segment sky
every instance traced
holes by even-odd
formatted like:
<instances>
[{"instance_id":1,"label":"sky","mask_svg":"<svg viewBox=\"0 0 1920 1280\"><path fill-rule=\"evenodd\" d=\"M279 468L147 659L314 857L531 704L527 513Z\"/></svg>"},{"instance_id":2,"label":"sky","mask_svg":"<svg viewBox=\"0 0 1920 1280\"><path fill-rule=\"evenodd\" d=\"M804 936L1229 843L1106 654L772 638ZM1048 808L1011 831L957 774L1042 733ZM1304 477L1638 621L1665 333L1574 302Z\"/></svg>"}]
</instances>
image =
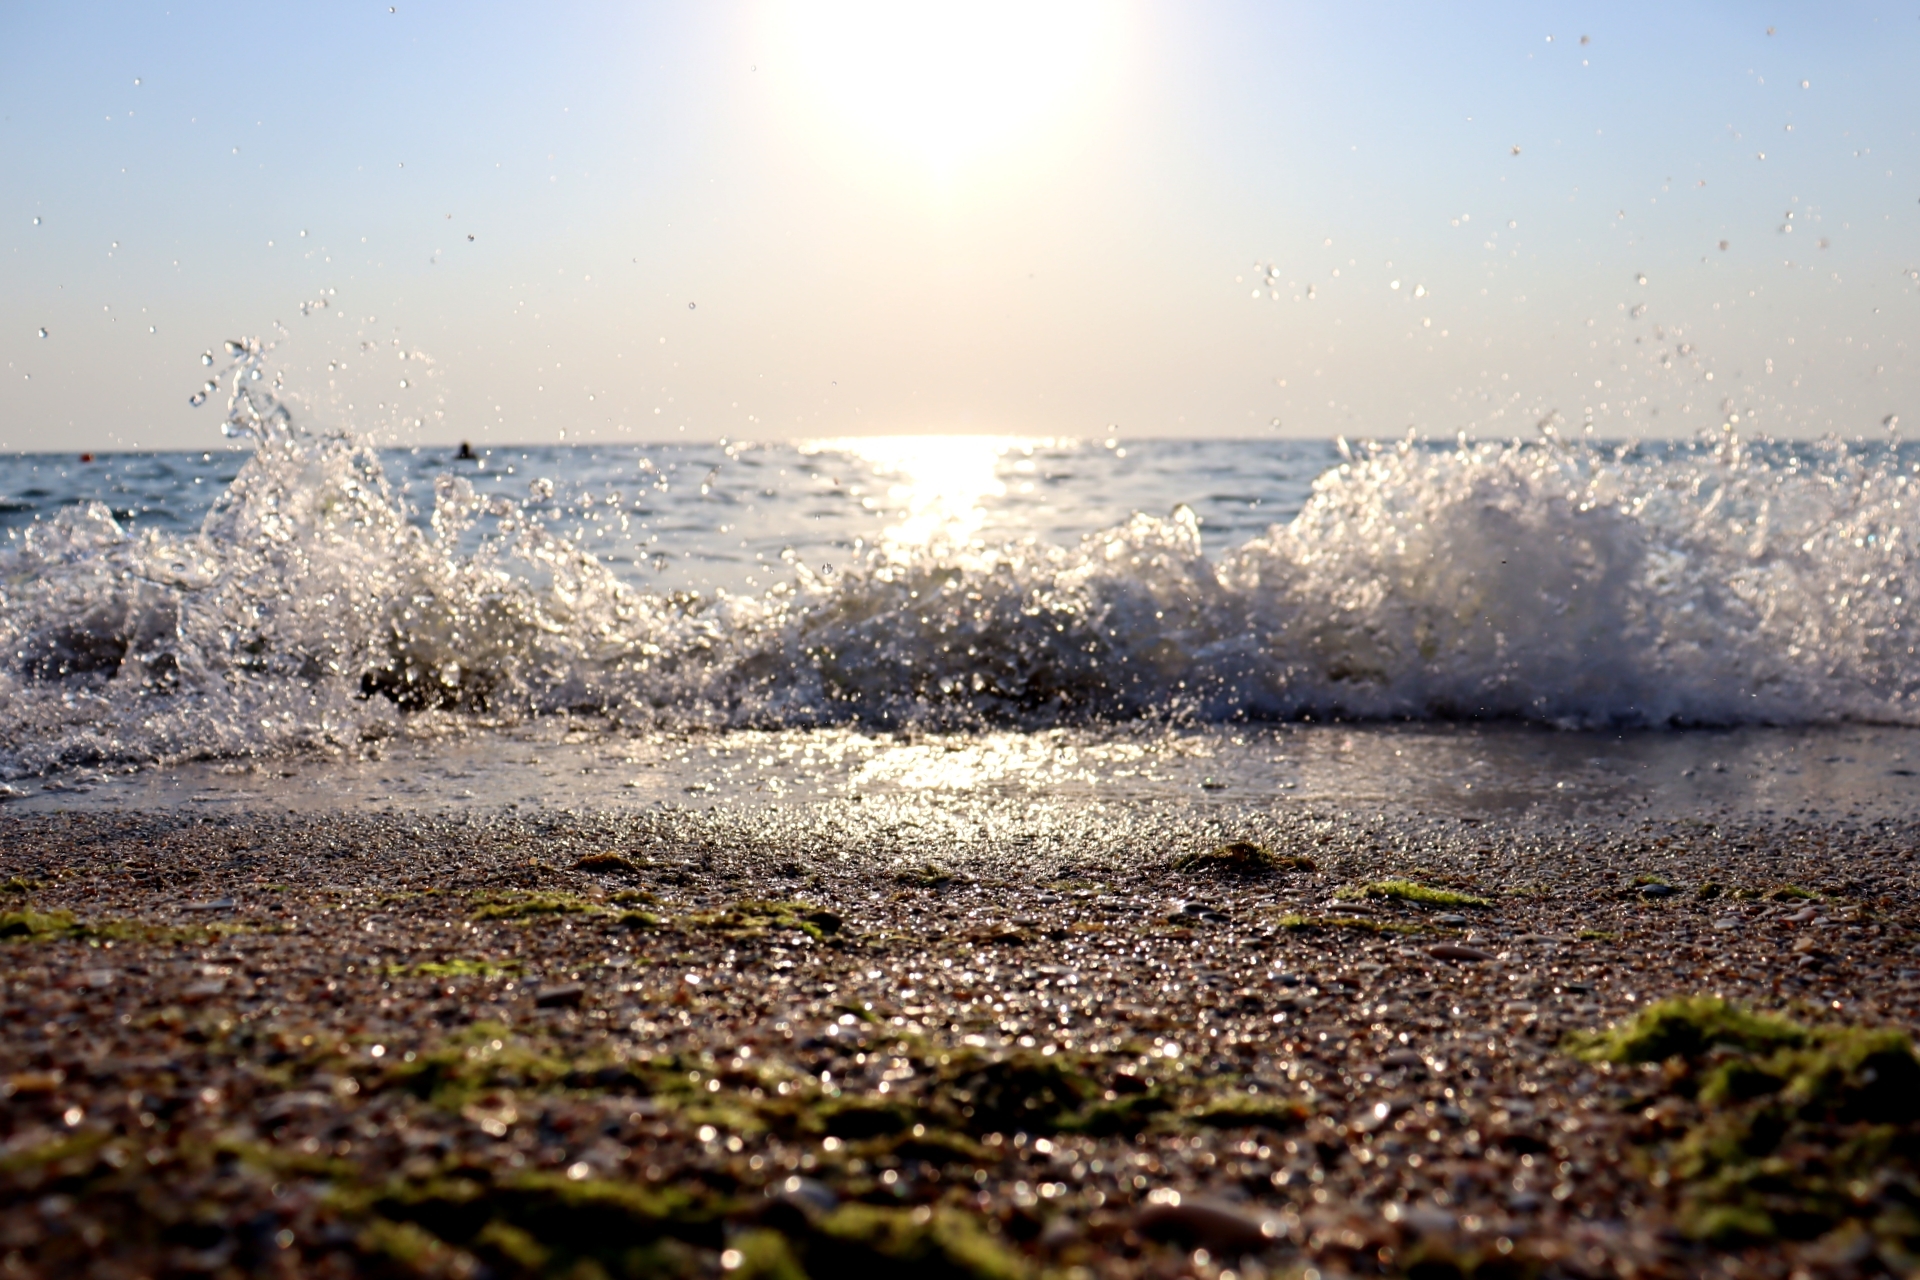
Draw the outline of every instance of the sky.
<instances>
[{"instance_id":1,"label":"sky","mask_svg":"<svg viewBox=\"0 0 1920 1280\"><path fill-rule=\"evenodd\" d=\"M1605 4L1002 3L363 4L2 6L0 22L0 451L220 447L220 402L190 404L232 339L257 339L304 419L398 443L704 440L959 432L1056 436L1513 437L1545 430L1615 439L1734 429L1780 436L1880 436L1891 417L1920 423L1920 14L1913 5Z\"/></svg>"}]
</instances>

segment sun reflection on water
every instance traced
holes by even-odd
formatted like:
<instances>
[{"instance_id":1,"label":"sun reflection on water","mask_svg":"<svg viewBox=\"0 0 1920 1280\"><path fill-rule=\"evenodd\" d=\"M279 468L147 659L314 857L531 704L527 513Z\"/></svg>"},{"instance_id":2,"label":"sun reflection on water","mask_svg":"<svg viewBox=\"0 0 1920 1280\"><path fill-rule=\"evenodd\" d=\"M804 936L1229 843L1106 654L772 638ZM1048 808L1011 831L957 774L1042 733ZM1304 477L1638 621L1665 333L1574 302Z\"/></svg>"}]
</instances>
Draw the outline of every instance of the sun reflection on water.
<instances>
[{"instance_id":1,"label":"sun reflection on water","mask_svg":"<svg viewBox=\"0 0 1920 1280\"><path fill-rule=\"evenodd\" d=\"M869 466L886 489L862 497L865 507L891 522L883 529L878 546L891 562L904 563L928 549L955 551L976 547L989 515L986 503L1006 495L1007 487L999 476L1005 456L1016 450L1030 449L1034 442L1011 437L985 436L899 436L895 437L855 437L811 442L802 447L809 453L844 453Z\"/></svg>"}]
</instances>

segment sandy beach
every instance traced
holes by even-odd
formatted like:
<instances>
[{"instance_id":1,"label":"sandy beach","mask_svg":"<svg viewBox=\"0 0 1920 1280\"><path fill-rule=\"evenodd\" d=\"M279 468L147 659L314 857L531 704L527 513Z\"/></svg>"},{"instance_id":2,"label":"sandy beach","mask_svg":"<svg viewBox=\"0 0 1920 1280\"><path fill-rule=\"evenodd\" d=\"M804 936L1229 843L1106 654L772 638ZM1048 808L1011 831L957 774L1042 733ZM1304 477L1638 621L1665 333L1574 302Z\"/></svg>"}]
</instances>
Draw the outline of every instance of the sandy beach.
<instances>
[{"instance_id":1,"label":"sandy beach","mask_svg":"<svg viewBox=\"0 0 1920 1280\"><path fill-rule=\"evenodd\" d=\"M1679 817L1600 823L1088 804L1030 822L1008 801L993 822L956 824L929 807L838 802L745 812L483 814L32 813L11 818L0 853L4 900L0 1275L854 1275L1058 1276L1883 1274L1916 1264L1912 1106L1873 1082L1909 1050L1856 1029L1906 1026L1920 990L1910 820Z\"/></svg>"}]
</instances>

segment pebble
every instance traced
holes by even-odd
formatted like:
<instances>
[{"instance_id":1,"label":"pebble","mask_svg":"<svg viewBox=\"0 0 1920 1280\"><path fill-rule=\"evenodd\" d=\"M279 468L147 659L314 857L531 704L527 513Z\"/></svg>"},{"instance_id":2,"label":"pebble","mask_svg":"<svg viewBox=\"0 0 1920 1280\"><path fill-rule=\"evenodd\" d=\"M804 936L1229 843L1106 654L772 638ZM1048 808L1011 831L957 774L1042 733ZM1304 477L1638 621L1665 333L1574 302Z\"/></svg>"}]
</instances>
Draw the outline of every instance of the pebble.
<instances>
[{"instance_id":1,"label":"pebble","mask_svg":"<svg viewBox=\"0 0 1920 1280\"><path fill-rule=\"evenodd\" d=\"M1457 914L1443 914L1435 917L1435 923L1445 926L1462 927L1469 923L1467 917Z\"/></svg>"},{"instance_id":2,"label":"pebble","mask_svg":"<svg viewBox=\"0 0 1920 1280\"><path fill-rule=\"evenodd\" d=\"M775 1198L784 1203L794 1206L810 1217L828 1214L839 1205L838 1197L825 1183L813 1178L798 1176L790 1176L779 1186Z\"/></svg>"},{"instance_id":3,"label":"pebble","mask_svg":"<svg viewBox=\"0 0 1920 1280\"><path fill-rule=\"evenodd\" d=\"M1640 886L1639 892L1642 897L1649 898L1664 898L1673 896L1679 893L1679 889L1669 884L1653 883Z\"/></svg>"},{"instance_id":4,"label":"pebble","mask_svg":"<svg viewBox=\"0 0 1920 1280\"><path fill-rule=\"evenodd\" d=\"M1264 1221L1225 1201L1181 1195L1178 1191L1159 1189L1149 1194L1148 1202L1135 1217L1135 1227L1142 1235L1162 1239L1176 1239L1197 1244L1216 1253L1232 1256L1255 1251L1272 1244L1279 1232Z\"/></svg>"},{"instance_id":5,"label":"pebble","mask_svg":"<svg viewBox=\"0 0 1920 1280\"><path fill-rule=\"evenodd\" d=\"M1744 922L1740 918L1730 916L1715 919L1712 923L1712 928L1716 930L1727 931L1735 930L1741 927Z\"/></svg>"},{"instance_id":6,"label":"pebble","mask_svg":"<svg viewBox=\"0 0 1920 1280\"><path fill-rule=\"evenodd\" d=\"M195 912L215 912L233 910L236 904L233 898L220 898L204 902L195 902L184 904L180 910Z\"/></svg>"},{"instance_id":7,"label":"pebble","mask_svg":"<svg viewBox=\"0 0 1920 1280\"><path fill-rule=\"evenodd\" d=\"M1495 959L1492 954L1479 949L1458 944L1444 943L1427 948L1427 954L1433 958L1465 962L1481 962Z\"/></svg>"},{"instance_id":8,"label":"pebble","mask_svg":"<svg viewBox=\"0 0 1920 1280\"><path fill-rule=\"evenodd\" d=\"M581 1004L584 994L584 987L580 984L567 984L541 989L535 998L535 1006L541 1008L577 1007Z\"/></svg>"}]
</instances>

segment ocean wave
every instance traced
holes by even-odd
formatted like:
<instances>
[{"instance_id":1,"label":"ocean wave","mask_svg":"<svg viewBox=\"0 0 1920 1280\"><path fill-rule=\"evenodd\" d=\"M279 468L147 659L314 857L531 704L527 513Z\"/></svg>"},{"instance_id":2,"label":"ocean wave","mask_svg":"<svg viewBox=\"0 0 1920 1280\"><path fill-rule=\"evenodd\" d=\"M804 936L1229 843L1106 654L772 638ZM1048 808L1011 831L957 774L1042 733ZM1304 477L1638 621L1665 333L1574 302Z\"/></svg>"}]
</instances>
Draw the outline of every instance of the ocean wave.
<instances>
[{"instance_id":1,"label":"ocean wave","mask_svg":"<svg viewBox=\"0 0 1920 1280\"><path fill-rule=\"evenodd\" d=\"M396 734L437 734L564 713L612 726L1033 726L1156 718L1190 722L1301 718L1520 718L1572 726L1919 721L1920 666L1907 623L1918 465L1887 448L1749 443L1730 432L1683 446L1644 449L1561 442L1366 445L1320 477L1296 518L1210 558L1191 511L1139 516L1068 546L954 544L878 552L830 577L796 562L791 579L762 594L655 592L631 585L509 498L481 495L461 476L438 477L430 521L415 522L364 439L301 429L257 376L262 353L246 348L233 371L229 429L252 439L254 453L193 535L127 530L99 503L68 508L31 526L0 558L0 777L61 769L347 747Z\"/></svg>"}]
</instances>

